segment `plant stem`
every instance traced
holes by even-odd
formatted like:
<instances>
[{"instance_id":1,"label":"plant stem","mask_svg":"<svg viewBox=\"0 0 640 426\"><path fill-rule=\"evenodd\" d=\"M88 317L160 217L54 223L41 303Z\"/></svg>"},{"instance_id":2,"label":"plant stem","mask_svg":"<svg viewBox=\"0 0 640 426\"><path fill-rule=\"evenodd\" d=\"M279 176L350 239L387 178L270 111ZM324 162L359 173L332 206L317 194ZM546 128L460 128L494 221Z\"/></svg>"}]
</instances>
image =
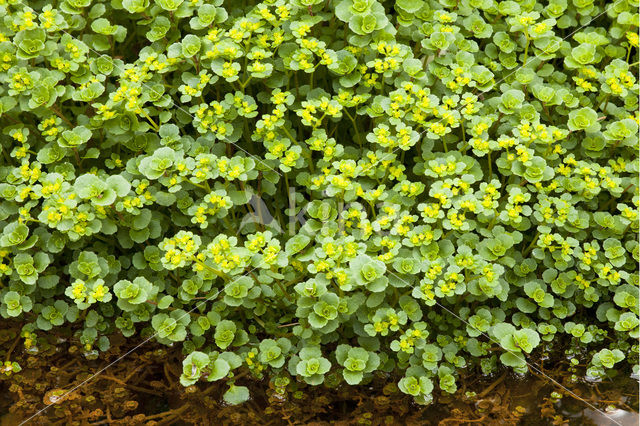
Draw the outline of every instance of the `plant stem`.
<instances>
[{"instance_id":1,"label":"plant stem","mask_svg":"<svg viewBox=\"0 0 640 426\"><path fill-rule=\"evenodd\" d=\"M523 257L526 258L528 255L533 249L541 232L537 231L529 246L527 247L523 253Z\"/></svg>"},{"instance_id":2,"label":"plant stem","mask_svg":"<svg viewBox=\"0 0 640 426\"><path fill-rule=\"evenodd\" d=\"M197 259L194 259L195 263L203 267L208 269L221 278L228 281L230 278L228 275L216 269Z\"/></svg>"}]
</instances>

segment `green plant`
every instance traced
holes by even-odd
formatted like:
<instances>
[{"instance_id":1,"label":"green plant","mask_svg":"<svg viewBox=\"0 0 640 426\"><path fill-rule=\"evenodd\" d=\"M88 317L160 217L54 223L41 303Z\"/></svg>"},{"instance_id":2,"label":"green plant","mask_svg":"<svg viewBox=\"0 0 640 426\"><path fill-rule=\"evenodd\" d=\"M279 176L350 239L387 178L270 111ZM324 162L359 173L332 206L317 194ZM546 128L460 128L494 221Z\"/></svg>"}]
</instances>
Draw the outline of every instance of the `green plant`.
<instances>
[{"instance_id":1,"label":"green plant","mask_svg":"<svg viewBox=\"0 0 640 426\"><path fill-rule=\"evenodd\" d=\"M374 352L369 352L363 348L351 347L348 345L344 344L338 346L336 350L336 358L339 364L343 366L343 376L346 382L352 385L360 383L362 381L365 374L370 373L376 370L380 363L380 357Z\"/></svg>"},{"instance_id":2,"label":"green plant","mask_svg":"<svg viewBox=\"0 0 640 426\"><path fill-rule=\"evenodd\" d=\"M386 375L419 403L430 403L434 389L455 394L461 369L490 375L503 366L524 373L529 361L554 350L565 350L595 378L612 377L618 370L638 370L639 299L638 76L638 22L635 2L447 0L319 0L209 1L155 0L28 2L14 0L0 5L0 316L24 321L24 345L35 353L45 332L60 327L92 360L117 335L182 347L185 357L180 382L186 386L221 380L229 387L222 399L233 405L251 397L241 382L250 378L328 386L366 384L377 374ZM19 373L13 363L2 370Z\"/></svg>"},{"instance_id":3,"label":"green plant","mask_svg":"<svg viewBox=\"0 0 640 426\"><path fill-rule=\"evenodd\" d=\"M290 373L298 375L306 382L313 385L320 385L324 380L324 375L330 370L331 364L326 358L322 357L322 353L320 347L316 346L308 346L301 349L298 355L293 355L290 360L288 365Z\"/></svg>"}]
</instances>

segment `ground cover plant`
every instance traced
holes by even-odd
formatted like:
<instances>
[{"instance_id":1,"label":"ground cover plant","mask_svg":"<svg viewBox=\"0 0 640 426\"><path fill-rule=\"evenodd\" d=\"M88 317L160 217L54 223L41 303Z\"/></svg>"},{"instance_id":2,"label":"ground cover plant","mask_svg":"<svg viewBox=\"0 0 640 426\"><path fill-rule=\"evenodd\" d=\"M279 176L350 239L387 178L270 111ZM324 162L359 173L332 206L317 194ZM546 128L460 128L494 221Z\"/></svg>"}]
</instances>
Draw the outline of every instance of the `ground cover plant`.
<instances>
[{"instance_id":1,"label":"ground cover plant","mask_svg":"<svg viewBox=\"0 0 640 426\"><path fill-rule=\"evenodd\" d=\"M461 370L489 374L506 367L524 375L531 368L527 361L561 349L574 365L587 362L586 376L593 381L638 371L638 122L638 4L634 1L553 0L549 2L474 0L449 1L305 0L250 2L189 0L7 1L0 4L0 138L0 316L24 321L22 346L34 354L50 330L70 330L89 359L108 349L115 335L142 342L148 339L183 348L182 386L225 380L224 402L238 404L250 398L249 388L236 383L237 376L269 379L278 390L293 382L328 386L368 384L376 376L385 375L419 403L430 403L434 391L455 393ZM20 374L20 364L7 358L2 374Z\"/></svg>"}]
</instances>

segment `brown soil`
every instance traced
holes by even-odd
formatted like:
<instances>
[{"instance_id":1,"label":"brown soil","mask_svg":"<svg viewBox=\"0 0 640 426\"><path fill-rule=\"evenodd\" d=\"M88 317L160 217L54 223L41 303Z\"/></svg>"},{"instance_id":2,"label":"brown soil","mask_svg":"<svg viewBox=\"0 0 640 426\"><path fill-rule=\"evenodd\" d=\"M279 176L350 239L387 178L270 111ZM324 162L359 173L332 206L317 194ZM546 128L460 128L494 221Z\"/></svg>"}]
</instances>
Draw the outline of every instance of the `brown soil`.
<instances>
[{"instance_id":1,"label":"brown soil","mask_svg":"<svg viewBox=\"0 0 640 426\"><path fill-rule=\"evenodd\" d=\"M589 408L589 404L601 410L614 407L627 411L626 417L617 417L618 424L637 424L638 396L636 381L628 379L605 384L587 386L570 382L566 364L559 364L553 369L543 371L574 392L575 396L552 384L547 379L533 375L525 380L516 378L507 371L493 377L481 377L470 372L468 377L461 377L459 389L454 395L436 394L434 403L426 407L417 405L385 377L376 377L370 385L355 387L341 386L337 388L311 387L298 383L291 383L283 394L279 394L266 380L258 381L245 376L236 382L250 387L253 399L241 406L228 406L221 402L221 394L226 390L223 383L202 383L185 389L178 381L183 356L180 350L148 342L116 361L136 347L125 339L112 338L112 348L94 360L87 360L79 347L69 342L68 338L49 333L46 342L39 343L40 353L30 355L24 351L17 324L0 320L0 360L16 361L24 368L20 373L7 376L0 373L0 426L16 426L42 409L46 409L31 419L26 424L95 425L109 424L118 425L289 425L296 424L319 425L388 425L395 424L418 425L532 425L607 424L608 419ZM560 402L551 398L553 390L564 395ZM107 367L103 372L89 380L90 376ZM74 389L65 398L59 397Z\"/></svg>"}]
</instances>

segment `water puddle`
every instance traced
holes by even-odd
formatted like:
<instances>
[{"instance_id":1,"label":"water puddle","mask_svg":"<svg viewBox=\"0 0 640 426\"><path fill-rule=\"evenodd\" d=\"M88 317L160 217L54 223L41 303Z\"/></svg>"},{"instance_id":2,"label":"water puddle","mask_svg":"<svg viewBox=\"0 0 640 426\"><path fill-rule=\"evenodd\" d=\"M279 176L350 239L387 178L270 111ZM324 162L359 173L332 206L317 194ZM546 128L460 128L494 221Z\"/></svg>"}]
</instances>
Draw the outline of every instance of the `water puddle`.
<instances>
[{"instance_id":1,"label":"water puddle","mask_svg":"<svg viewBox=\"0 0 640 426\"><path fill-rule=\"evenodd\" d=\"M259 381L243 377L237 383L250 388L252 399L241 406L229 406L220 401L227 387L223 382L201 383L185 389L179 382L182 354L180 350L152 345L125 358L66 397L56 398L55 390L69 390L128 350L124 343L93 360L85 358L77 347L64 343L37 354L14 351L13 357L23 368L22 372L0 379L0 426L16 425L50 403L49 409L29 424L68 424L74 422L91 425L108 424L200 425L205 424L246 425L398 425L480 425L571 426L575 425L620 426L638 426L638 380L621 374L614 379L597 383L571 379L574 373L563 359L544 360L545 374L558 382L553 384L547 377L533 375L519 376L507 369L488 377L469 370L461 370L457 392L452 395L435 391L432 405L422 407L400 392L388 376L379 374L367 385L353 387L341 384L334 388L314 387L293 381L285 388L277 389L266 380Z\"/></svg>"}]
</instances>

